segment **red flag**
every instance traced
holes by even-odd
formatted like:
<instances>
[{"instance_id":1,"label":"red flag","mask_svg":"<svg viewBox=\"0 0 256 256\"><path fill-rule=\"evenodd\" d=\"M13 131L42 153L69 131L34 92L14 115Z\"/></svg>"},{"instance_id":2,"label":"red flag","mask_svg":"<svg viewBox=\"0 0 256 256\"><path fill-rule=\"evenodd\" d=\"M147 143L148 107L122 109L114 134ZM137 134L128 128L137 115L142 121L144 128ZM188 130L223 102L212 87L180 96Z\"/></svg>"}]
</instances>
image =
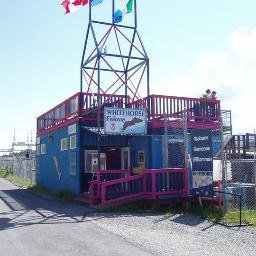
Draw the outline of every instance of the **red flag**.
<instances>
[{"instance_id":1,"label":"red flag","mask_svg":"<svg viewBox=\"0 0 256 256\"><path fill-rule=\"evenodd\" d=\"M70 1L69 0L65 0L60 4L64 7L66 11L65 15L66 14L70 13L70 7L69 9Z\"/></svg>"},{"instance_id":2,"label":"red flag","mask_svg":"<svg viewBox=\"0 0 256 256\"><path fill-rule=\"evenodd\" d=\"M88 4L88 0L76 0L72 1L68 0L64 0L61 4L65 9L66 10L65 14L68 14L77 10L78 10L78 6L83 6L87 4Z\"/></svg>"},{"instance_id":3,"label":"red flag","mask_svg":"<svg viewBox=\"0 0 256 256\"><path fill-rule=\"evenodd\" d=\"M83 6L87 4L88 2L88 0L76 0L71 3L76 6L82 5Z\"/></svg>"}]
</instances>

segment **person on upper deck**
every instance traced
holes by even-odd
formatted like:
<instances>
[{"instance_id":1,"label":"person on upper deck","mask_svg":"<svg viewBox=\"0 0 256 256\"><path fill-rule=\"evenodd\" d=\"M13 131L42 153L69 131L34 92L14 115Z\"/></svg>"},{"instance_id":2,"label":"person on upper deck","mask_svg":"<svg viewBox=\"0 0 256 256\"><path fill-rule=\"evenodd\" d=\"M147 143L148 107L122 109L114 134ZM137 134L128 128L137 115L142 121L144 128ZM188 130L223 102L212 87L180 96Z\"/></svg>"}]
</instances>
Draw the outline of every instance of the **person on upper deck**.
<instances>
[{"instance_id":1,"label":"person on upper deck","mask_svg":"<svg viewBox=\"0 0 256 256\"><path fill-rule=\"evenodd\" d=\"M209 107L208 102L207 104L204 100L200 105L201 113L202 116L208 116L209 114ZM208 88L202 96L201 99L211 99L211 90L209 89Z\"/></svg>"},{"instance_id":2,"label":"person on upper deck","mask_svg":"<svg viewBox=\"0 0 256 256\"><path fill-rule=\"evenodd\" d=\"M212 91L210 98L213 100L217 100L216 91Z\"/></svg>"},{"instance_id":3,"label":"person on upper deck","mask_svg":"<svg viewBox=\"0 0 256 256\"><path fill-rule=\"evenodd\" d=\"M211 102L210 105L210 113L211 117L217 117L217 103L213 102ZM211 100L217 100L216 91L212 91L211 96Z\"/></svg>"},{"instance_id":4,"label":"person on upper deck","mask_svg":"<svg viewBox=\"0 0 256 256\"><path fill-rule=\"evenodd\" d=\"M204 94L203 94L201 98L207 99L211 99L211 90L209 89L208 88Z\"/></svg>"}]
</instances>

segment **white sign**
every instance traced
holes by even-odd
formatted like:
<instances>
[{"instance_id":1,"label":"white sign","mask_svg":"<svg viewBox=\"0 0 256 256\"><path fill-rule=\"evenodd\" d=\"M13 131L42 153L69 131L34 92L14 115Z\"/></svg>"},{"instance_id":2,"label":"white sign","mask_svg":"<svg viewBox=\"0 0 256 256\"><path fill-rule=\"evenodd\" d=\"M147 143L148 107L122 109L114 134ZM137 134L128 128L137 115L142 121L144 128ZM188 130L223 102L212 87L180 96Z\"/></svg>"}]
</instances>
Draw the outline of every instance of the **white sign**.
<instances>
[{"instance_id":1,"label":"white sign","mask_svg":"<svg viewBox=\"0 0 256 256\"><path fill-rule=\"evenodd\" d=\"M213 172L196 171L194 172L193 173L193 188L199 188L207 186L212 185L213 180L212 173Z\"/></svg>"},{"instance_id":2,"label":"white sign","mask_svg":"<svg viewBox=\"0 0 256 256\"><path fill-rule=\"evenodd\" d=\"M147 132L146 117L146 110L144 109L140 109L120 108L116 108L106 107L104 110L104 125L105 133L108 134L146 134Z\"/></svg>"}]
</instances>

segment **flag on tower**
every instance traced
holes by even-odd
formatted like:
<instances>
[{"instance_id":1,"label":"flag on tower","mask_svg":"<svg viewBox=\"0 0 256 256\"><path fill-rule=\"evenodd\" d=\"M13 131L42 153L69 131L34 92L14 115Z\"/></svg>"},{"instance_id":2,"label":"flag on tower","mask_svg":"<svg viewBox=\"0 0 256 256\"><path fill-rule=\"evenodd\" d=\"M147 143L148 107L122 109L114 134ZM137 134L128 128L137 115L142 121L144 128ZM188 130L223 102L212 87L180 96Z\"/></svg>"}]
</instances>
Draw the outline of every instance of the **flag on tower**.
<instances>
[{"instance_id":1,"label":"flag on tower","mask_svg":"<svg viewBox=\"0 0 256 256\"><path fill-rule=\"evenodd\" d=\"M123 9L123 10L118 9L114 14L114 23L118 23L122 21L124 14L127 14L132 12L133 8L133 0L128 0L128 1L124 8Z\"/></svg>"},{"instance_id":2,"label":"flag on tower","mask_svg":"<svg viewBox=\"0 0 256 256\"><path fill-rule=\"evenodd\" d=\"M129 13L131 13L133 9L133 0L128 0L128 1L125 7L123 12L126 14Z\"/></svg>"},{"instance_id":3,"label":"flag on tower","mask_svg":"<svg viewBox=\"0 0 256 256\"><path fill-rule=\"evenodd\" d=\"M83 6L87 4L88 2L88 0L75 0L72 4L76 6L80 6L79 5Z\"/></svg>"},{"instance_id":4,"label":"flag on tower","mask_svg":"<svg viewBox=\"0 0 256 256\"><path fill-rule=\"evenodd\" d=\"M114 14L114 23L118 23L122 21L123 17L123 13L119 8Z\"/></svg>"},{"instance_id":5,"label":"flag on tower","mask_svg":"<svg viewBox=\"0 0 256 256\"><path fill-rule=\"evenodd\" d=\"M83 6L87 4L88 4L88 0L76 0L72 1L68 0L64 0L61 4L65 9L66 12L64 13L67 14L72 13L78 10L79 8L79 6Z\"/></svg>"},{"instance_id":6,"label":"flag on tower","mask_svg":"<svg viewBox=\"0 0 256 256\"><path fill-rule=\"evenodd\" d=\"M91 6L93 7L100 4L103 0L91 0Z\"/></svg>"}]
</instances>

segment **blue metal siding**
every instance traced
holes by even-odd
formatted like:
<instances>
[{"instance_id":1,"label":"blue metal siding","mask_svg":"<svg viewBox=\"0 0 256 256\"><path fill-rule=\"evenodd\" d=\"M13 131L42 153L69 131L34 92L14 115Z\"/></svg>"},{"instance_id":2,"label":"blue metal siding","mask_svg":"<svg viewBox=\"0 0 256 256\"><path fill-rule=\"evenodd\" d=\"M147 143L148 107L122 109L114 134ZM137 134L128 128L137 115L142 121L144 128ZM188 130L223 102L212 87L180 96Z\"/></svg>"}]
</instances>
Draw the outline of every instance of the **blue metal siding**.
<instances>
[{"instance_id":1,"label":"blue metal siding","mask_svg":"<svg viewBox=\"0 0 256 256\"><path fill-rule=\"evenodd\" d=\"M62 128L44 135L40 139L40 144L46 144L46 153L37 156L38 166L39 167L37 175L37 184L42 185L51 190L67 190L76 194L80 194L80 142L79 144L80 134L79 127L77 124L77 130L76 134L77 138L77 145L75 149L70 150L70 136L68 133L68 127ZM77 151L76 175L70 175L70 151ZM68 138L68 150L61 151L61 138ZM59 166L59 170L61 174L61 179L60 179L54 162L53 157L56 157Z\"/></svg>"},{"instance_id":2,"label":"blue metal siding","mask_svg":"<svg viewBox=\"0 0 256 256\"><path fill-rule=\"evenodd\" d=\"M139 164L139 159L138 157L139 151L144 151L145 163L145 168L149 168L150 166L150 156L148 148L149 146L148 142L148 137L146 136L133 136L135 137L130 137L128 140L128 145L130 148L131 155L130 156L130 162L131 166L135 166Z\"/></svg>"},{"instance_id":3,"label":"blue metal siding","mask_svg":"<svg viewBox=\"0 0 256 256\"><path fill-rule=\"evenodd\" d=\"M127 136L119 135L104 135L102 136L101 137L101 147L126 147L127 145L127 140L128 142ZM82 128L82 146L87 147L94 147L96 150L97 146L97 134L86 129Z\"/></svg>"},{"instance_id":4,"label":"blue metal siding","mask_svg":"<svg viewBox=\"0 0 256 256\"><path fill-rule=\"evenodd\" d=\"M162 143L162 136L160 135L155 135L151 137L151 163L150 168L154 169L158 169L163 167L163 160Z\"/></svg>"}]
</instances>

